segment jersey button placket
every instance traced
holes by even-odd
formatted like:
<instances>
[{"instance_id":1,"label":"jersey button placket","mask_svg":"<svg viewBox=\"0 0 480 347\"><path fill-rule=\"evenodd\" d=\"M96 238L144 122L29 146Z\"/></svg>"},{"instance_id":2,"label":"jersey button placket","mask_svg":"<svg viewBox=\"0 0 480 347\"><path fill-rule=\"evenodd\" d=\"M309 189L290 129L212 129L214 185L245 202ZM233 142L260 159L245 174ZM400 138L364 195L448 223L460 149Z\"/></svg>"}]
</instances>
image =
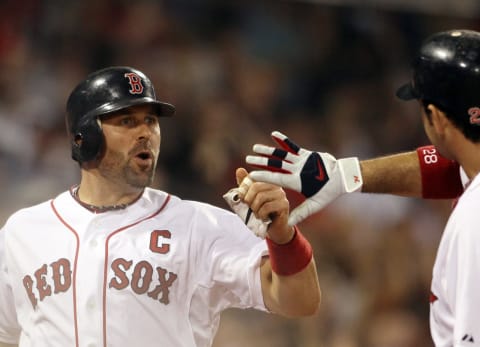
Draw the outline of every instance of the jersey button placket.
<instances>
[{"instance_id":1,"label":"jersey button placket","mask_svg":"<svg viewBox=\"0 0 480 347\"><path fill-rule=\"evenodd\" d=\"M88 311L92 311L95 310L96 307L95 300L94 298L90 298L89 300L88 298L87 305L86 304Z\"/></svg>"},{"instance_id":2,"label":"jersey button placket","mask_svg":"<svg viewBox=\"0 0 480 347\"><path fill-rule=\"evenodd\" d=\"M103 338L103 320L101 299L103 294L103 284L104 252L102 246L102 216L96 216L89 224L86 228L80 243L80 250L78 259L77 280L78 323L79 327L80 345L87 346L96 346L96 341L101 341Z\"/></svg>"}]
</instances>

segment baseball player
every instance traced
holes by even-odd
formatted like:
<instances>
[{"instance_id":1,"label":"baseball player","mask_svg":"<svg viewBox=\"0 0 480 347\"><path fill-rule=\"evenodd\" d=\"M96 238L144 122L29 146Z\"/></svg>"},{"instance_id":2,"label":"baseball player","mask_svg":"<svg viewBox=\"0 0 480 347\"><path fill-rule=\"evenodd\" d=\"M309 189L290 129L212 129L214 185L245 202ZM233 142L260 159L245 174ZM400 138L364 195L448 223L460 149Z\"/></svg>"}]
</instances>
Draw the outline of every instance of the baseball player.
<instances>
[{"instance_id":1,"label":"baseball player","mask_svg":"<svg viewBox=\"0 0 480 347\"><path fill-rule=\"evenodd\" d=\"M435 346L440 347L480 346L480 321L477 316L480 305L480 281L477 273L480 266L480 233L477 227L480 196L480 87L480 33L467 30L453 30L434 34L424 41L414 61L412 81L398 89L397 96L403 100L417 100L420 104L424 129L432 144L412 151L359 162L357 158L344 158L337 160L330 154L311 151L301 148L280 132L273 132L272 136L281 147L277 148L255 144L253 151L257 154L247 157L246 162L266 170L250 172L250 177L255 180L273 183L301 192L307 199L291 214L290 223L296 223L316 212L340 195L357 191L394 194L430 198L458 198L444 231L434 264L430 298L430 320L431 332Z\"/></svg>"},{"instance_id":2,"label":"baseball player","mask_svg":"<svg viewBox=\"0 0 480 347\"><path fill-rule=\"evenodd\" d=\"M291 317L311 315L318 311L320 292L311 246L296 227L288 226L289 205L283 190L276 186L244 179L248 173L244 168L237 169L236 178L239 185L230 199L239 211L248 212L248 219L260 221L257 227L264 227L265 240L255 235L246 225L249 221L232 212L203 203L183 200L166 192L150 188L154 175L160 148L159 116L172 116L175 110L172 105L157 100L150 80L139 70L122 66L106 68L92 73L73 90L67 102L67 126L71 141L72 157L80 165L81 182L51 200L13 213L0 232L0 345L101 347L142 346L181 347L210 346L219 324L220 313L227 308L252 308Z\"/></svg>"}]
</instances>

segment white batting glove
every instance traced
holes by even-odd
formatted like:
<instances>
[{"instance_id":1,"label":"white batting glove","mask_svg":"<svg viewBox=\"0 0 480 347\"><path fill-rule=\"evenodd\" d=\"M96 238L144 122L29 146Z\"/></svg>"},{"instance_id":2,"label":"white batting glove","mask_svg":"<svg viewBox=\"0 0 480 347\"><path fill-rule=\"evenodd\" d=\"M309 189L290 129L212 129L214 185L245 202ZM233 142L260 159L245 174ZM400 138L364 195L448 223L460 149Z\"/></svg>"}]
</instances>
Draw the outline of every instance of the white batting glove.
<instances>
[{"instance_id":1,"label":"white batting glove","mask_svg":"<svg viewBox=\"0 0 480 347\"><path fill-rule=\"evenodd\" d=\"M359 162L357 157L337 159L328 153L316 152L301 148L293 142L285 135L275 130L271 135L281 148L277 148L258 144L253 145L253 150L257 155L249 155L245 158L247 163L262 170L249 172L249 177L256 181L261 181L273 184L296 191L302 194L307 199L290 213L289 225L294 225L302 221L311 215L319 211L338 197L344 194L359 191L363 183Z\"/></svg>"},{"instance_id":2,"label":"white batting glove","mask_svg":"<svg viewBox=\"0 0 480 347\"><path fill-rule=\"evenodd\" d=\"M263 239L267 236L267 232L268 226L271 222L271 220L263 221L257 218L247 204L240 199L240 188L233 188L223 195L224 199L232 210L238 215L251 231L257 236Z\"/></svg>"}]
</instances>

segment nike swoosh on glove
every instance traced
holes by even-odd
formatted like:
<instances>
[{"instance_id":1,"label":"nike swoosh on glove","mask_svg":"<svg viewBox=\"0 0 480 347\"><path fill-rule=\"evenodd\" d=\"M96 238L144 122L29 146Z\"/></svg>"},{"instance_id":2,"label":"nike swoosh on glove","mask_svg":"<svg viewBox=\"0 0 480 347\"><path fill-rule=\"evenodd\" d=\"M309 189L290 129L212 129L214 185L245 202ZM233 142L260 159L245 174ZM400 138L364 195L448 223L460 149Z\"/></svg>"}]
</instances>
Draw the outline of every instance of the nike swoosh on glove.
<instances>
[{"instance_id":1,"label":"nike swoosh on glove","mask_svg":"<svg viewBox=\"0 0 480 347\"><path fill-rule=\"evenodd\" d=\"M250 155L246 156L246 162L255 167L261 169L250 172L249 176L254 180L273 184L296 191L302 194L306 199L289 214L289 225L293 226L320 210L343 194L361 190L363 182L358 158L354 157L338 159L328 153L311 151L300 147L279 131L273 131L271 135L273 139L280 147L279 148L257 144L253 145L253 151L258 155Z\"/></svg>"}]
</instances>

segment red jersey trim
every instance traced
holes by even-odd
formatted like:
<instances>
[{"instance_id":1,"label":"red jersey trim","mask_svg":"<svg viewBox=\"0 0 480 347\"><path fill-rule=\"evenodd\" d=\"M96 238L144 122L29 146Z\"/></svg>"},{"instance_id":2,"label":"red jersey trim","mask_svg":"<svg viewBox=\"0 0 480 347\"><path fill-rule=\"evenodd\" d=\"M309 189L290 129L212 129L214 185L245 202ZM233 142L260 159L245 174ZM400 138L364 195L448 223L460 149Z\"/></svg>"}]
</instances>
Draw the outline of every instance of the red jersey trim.
<instances>
[{"instance_id":1,"label":"red jersey trim","mask_svg":"<svg viewBox=\"0 0 480 347\"><path fill-rule=\"evenodd\" d=\"M76 247L74 260L73 273L72 285L73 297L74 321L75 345L77 347L79 347L78 325L77 316L77 310L76 287L76 281L77 265L79 249L79 245L80 243L78 234L61 216L54 204L54 200L51 200L50 204L52 209L54 213L61 222L66 228L72 232L75 237L76 241Z\"/></svg>"},{"instance_id":2,"label":"red jersey trim","mask_svg":"<svg viewBox=\"0 0 480 347\"><path fill-rule=\"evenodd\" d=\"M107 265L108 255L108 244L111 237L134 226L139 224L158 215L166 206L170 200L171 196L169 193L164 202L160 208L152 214L138 221L115 230L108 235L105 242L104 270L103 297L103 343L104 347L107 347L106 328L106 299L107 277L107 273L108 269ZM74 234L77 243L75 252L72 283L74 315L75 346L79 347L79 340L77 312L76 283L76 277L78 256L80 243L78 234L73 227L70 226L61 216L54 204L54 200L51 200L50 204L54 213L64 226Z\"/></svg>"},{"instance_id":3,"label":"red jersey trim","mask_svg":"<svg viewBox=\"0 0 480 347\"><path fill-rule=\"evenodd\" d=\"M106 300L107 278L107 274L108 268L107 264L108 260L108 244L111 237L117 234L143 222L156 216L163 210L170 200L171 195L168 195L165 201L161 207L157 211L150 215L136 222L120 228L114 231L107 236L105 243L104 269L104 273L103 296L103 343L104 347L107 347L106 328Z\"/></svg>"}]
</instances>

